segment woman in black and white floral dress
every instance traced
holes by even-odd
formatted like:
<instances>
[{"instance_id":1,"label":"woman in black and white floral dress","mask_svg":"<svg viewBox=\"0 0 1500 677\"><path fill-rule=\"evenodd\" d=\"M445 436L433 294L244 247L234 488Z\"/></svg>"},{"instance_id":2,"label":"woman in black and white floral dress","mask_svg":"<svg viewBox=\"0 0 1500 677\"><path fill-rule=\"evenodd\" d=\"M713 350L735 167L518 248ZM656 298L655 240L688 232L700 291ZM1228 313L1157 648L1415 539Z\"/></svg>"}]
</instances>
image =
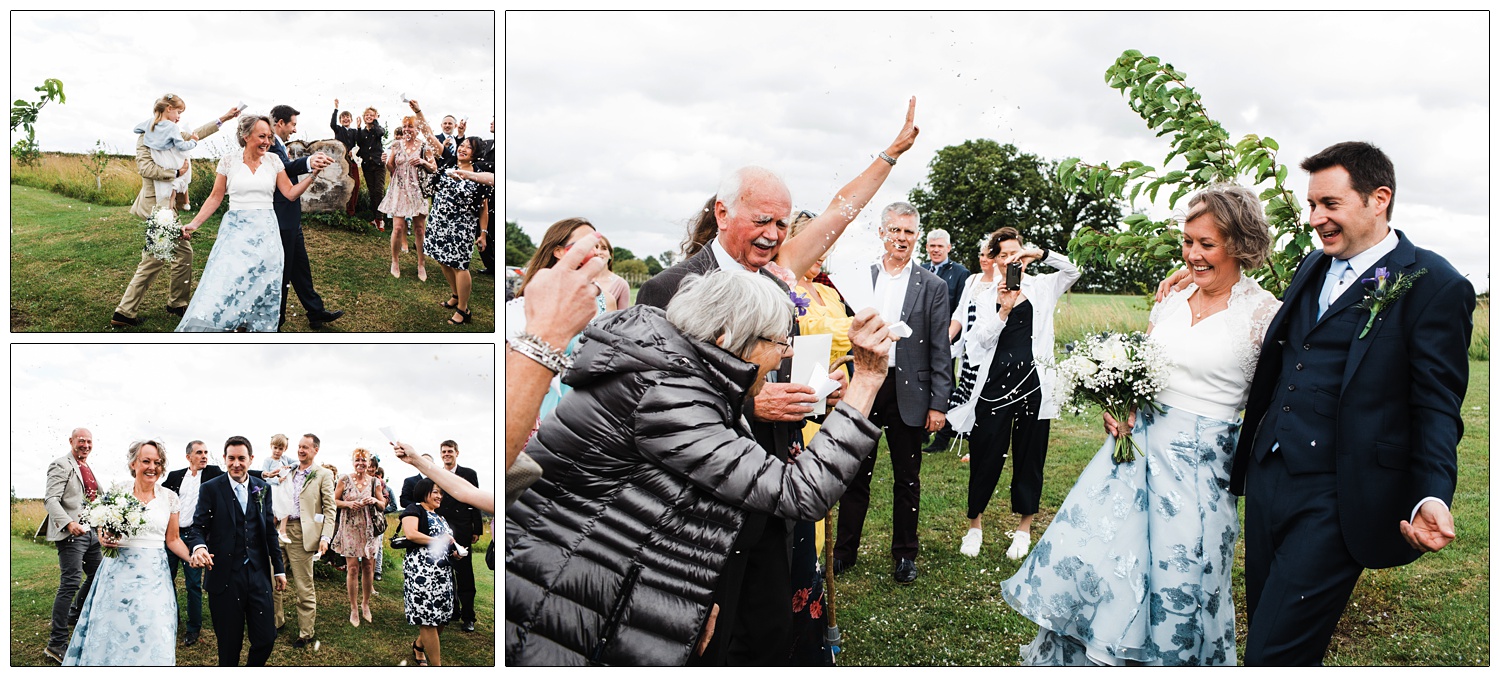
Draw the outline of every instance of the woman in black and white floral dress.
<instances>
[{"instance_id":1,"label":"woman in black and white floral dress","mask_svg":"<svg viewBox=\"0 0 1500 677\"><path fill-rule=\"evenodd\" d=\"M488 203L493 199L493 187L466 178L492 169L474 165L480 141L477 137L465 137L456 145L457 166L442 166L434 179L435 187L426 240L424 244L427 256L438 262L450 286L451 297L439 304L454 311L449 323L461 324L470 320L468 305L473 283L469 269L476 240L481 248L490 245L485 240L482 224L489 219Z\"/></svg>"},{"instance_id":2,"label":"woman in black and white floral dress","mask_svg":"<svg viewBox=\"0 0 1500 677\"><path fill-rule=\"evenodd\" d=\"M443 493L429 478L422 478L416 485L416 494L423 497L419 503L410 505L401 513L402 532L410 542L418 546L407 551L403 567L404 576L403 591L407 622L420 627L418 637L412 646L414 659L418 666L441 665L439 634L454 615L454 577L448 558L461 556L453 541L450 528L445 519L436 512L442 500Z\"/></svg>"}]
</instances>

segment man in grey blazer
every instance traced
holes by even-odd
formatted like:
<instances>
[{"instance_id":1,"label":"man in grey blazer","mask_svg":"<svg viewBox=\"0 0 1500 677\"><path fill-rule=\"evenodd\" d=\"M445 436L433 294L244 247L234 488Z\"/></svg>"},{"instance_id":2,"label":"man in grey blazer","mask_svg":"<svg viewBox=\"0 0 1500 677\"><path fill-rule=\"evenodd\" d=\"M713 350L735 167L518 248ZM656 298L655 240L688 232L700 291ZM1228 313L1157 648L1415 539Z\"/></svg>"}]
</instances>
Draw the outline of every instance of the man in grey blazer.
<instances>
[{"instance_id":1,"label":"man in grey blazer","mask_svg":"<svg viewBox=\"0 0 1500 677\"><path fill-rule=\"evenodd\" d=\"M95 499L99 490L98 483L86 462L92 447L92 436L90 430L79 428L72 431L69 440L71 453L55 459L48 468L45 497L47 517L38 533L57 545L61 576L52 612L51 631L44 653L60 664L70 638L69 628L77 622L101 558L101 550L95 532L79 523L79 517L87 501Z\"/></svg>"},{"instance_id":2,"label":"man in grey blazer","mask_svg":"<svg viewBox=\"0 0 1500 677\"><path fill-rule=\"evenodd\" d=\"M893 577L900 584L916 580L917 531L920 490L921 447L928 434L942 429L953 384L948 327L950 314L948 286L940 277L913 263L912 253L920 237L919 214L911 204L898 201L882 209L880 234L886 250L879 263L871 266L877 309L888 322L903 321L912 329L912 336L898 341L890 357L891 373L877 396L869 418L884 429L894 474L892 556L895 561ZM867 508L876 453L871 454L840 502L837 537L833 551L835 574L855 564Z\"/></svg>"}]
</instances>

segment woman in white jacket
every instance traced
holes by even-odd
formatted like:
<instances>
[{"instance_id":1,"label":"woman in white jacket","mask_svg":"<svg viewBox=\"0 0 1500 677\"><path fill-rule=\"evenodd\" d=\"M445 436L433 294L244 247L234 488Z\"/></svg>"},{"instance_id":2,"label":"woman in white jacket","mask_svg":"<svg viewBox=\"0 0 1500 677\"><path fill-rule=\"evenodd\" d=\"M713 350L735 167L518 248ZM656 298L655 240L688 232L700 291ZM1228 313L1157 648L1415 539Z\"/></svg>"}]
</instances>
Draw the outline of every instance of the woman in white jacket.
<instances>
[{"instance_id":1,"label":"woman in white jacket","mask_svg":"<svg viewBox=\"0 0 1500 677\"><path fill-rule=\"evenodd\" d=\"M1048 364L1053 358L1054 315L1058 299L1081 277L1078 269L1063 255L1036 248L1023 249L1018 232L1012 227L1001 228L989 241L988 252L994 259L994 275L1000 283L986 293L975 293L976 318L964 341L964 363L977 365L977 378L967 401L949 411L948 418L957 433L969 433L971 458L968 503L969 529L961 542L961 553L977 557L982 541L982 514L994 492L1008 451L1015 450L1011 493L1012 510L1022 516L1005 555L1012 559L1022 559L1030 548L1030 526L1038 510L1051 420L1061 413L1053 391L1054 373ZM1036 276L1023 274L1019 290L1004 290L1005 266L1013 262L1025 265L1040 260L1059 272Z\"/></svg>"}]
</instances>

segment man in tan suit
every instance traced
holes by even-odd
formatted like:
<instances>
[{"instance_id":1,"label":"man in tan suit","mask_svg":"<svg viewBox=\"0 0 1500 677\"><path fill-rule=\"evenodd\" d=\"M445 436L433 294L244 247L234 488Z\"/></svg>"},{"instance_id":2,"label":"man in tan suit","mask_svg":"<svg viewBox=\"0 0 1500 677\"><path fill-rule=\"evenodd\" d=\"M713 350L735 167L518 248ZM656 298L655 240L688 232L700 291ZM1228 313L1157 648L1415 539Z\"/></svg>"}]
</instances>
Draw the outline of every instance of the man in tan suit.
<instances>
[{"instance_id":1,"label":"man in tan suit","mask_svg":"<svg viewBox=\"0 0 1500 677\"><path fill-rule=\"evenodd\" d=\"M94 574L101 560L101 549L95 532L78 522L86 501L94 499L99 491L98 483L86 462L92 447L91 431L83 428L73 430L69 439L71 453L54 460L48 468L45 498L47 517L38 533L57 545L61 573L60 584L54 601L50 636L44 651L49 658L61 663L70 638L69 626L76 624L93 581Z\"/></svg>"},{"instance_id":2,"label":"man in tan suit","mask_svg":"<svg viewBox=\"0 0 1500 677\"><path fill-rule=\"evenodd\" d=\"M336 514L334 499L335 478L332 473L314 461L321 443L316 435L306 433L299 442L297 452L299 465L284 482L289 482L293 503L287 525L287 536L291 542L284 547L289 563L287 570L296 599L298 627L298 637L293 644L293 648L302 648L312 642L315 633L316 597L313 580L314 555L320 557L325 554L334 531ZM284 623L283 594L277 593L274 602L274 617L278 630Z\"/></svg>"},{"instance_id":3,"label":"man in tan suit","mask_svg":"<svg viewBox=\"0 0 1500 677\"><path fill-rule=\"evenodd\" d=\"M136 151L138 172L142 178L142 188L129 213L147 220L158 207L174 208L165 195L159 202L155 194L154 181L171 181L188 169L190 161L185 161L182 167L162 167L154 162L142 134L138 136ZM164 262L143 252L137 269L111 319L111 324L118 327L135 326L140 323L137 313L146 291L164 266ZM167 310L179 317L183 315L190 300L192 289L192 264L193 252L189 239L179 239L174 252L175 260L171 265L169 295ZM191 133L201 140L217 132L224 123L237 117L239 113L238 108L231 108L228 113ZM183 139L191 138L187 132L183 132Z\"/></svg>"}]
</instances>

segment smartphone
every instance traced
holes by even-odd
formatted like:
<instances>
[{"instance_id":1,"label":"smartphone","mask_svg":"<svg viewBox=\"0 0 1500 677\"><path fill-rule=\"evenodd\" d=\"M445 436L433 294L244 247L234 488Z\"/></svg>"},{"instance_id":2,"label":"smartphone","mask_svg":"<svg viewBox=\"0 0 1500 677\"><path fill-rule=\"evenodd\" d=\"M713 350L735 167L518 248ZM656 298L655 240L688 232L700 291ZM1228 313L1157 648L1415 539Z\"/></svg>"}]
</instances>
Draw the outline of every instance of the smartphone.
<instances>
[{"instance_id":1,"label":"smartphone","mask_svg":"<svg viewBox=\"0 0 1500 677\"><path fill-rule=\"evenodd\" d=\"M1021 287L1021 278L1023 266L1018 262L1007 263L1005 278L1005 289L1009 291L1018 291Z\"/></svg>"}]
</instances>

